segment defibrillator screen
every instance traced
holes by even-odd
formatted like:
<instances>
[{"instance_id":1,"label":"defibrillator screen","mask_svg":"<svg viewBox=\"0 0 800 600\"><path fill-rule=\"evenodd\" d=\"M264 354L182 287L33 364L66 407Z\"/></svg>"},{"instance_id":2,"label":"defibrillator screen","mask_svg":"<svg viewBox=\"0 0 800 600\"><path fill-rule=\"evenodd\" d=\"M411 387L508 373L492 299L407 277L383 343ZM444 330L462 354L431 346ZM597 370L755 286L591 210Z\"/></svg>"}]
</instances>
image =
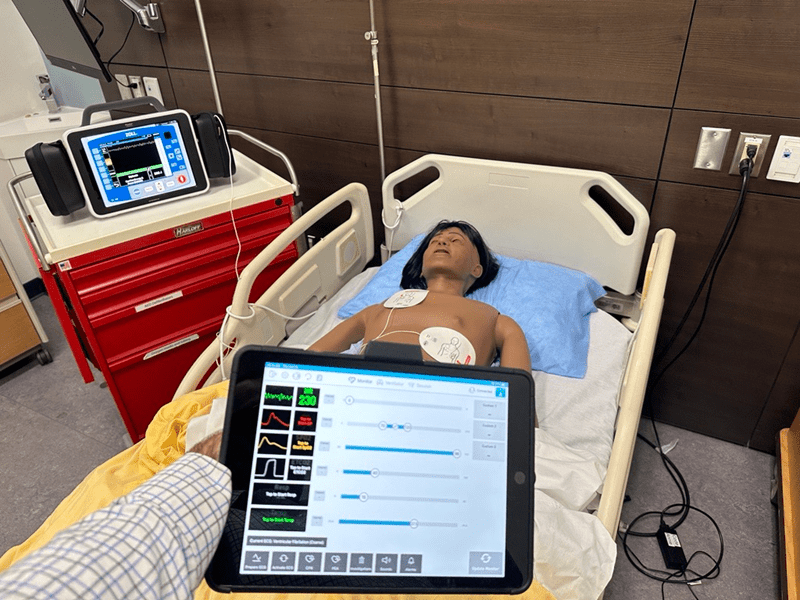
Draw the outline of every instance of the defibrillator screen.
<instances>
[{"instance_id":1,"label":"defibrillator screen","mask_svg":"<svg viewBox=\"0 0 800 600\"><path fill-rule=\"evenodd\" d=\"M188 114L179 109L146 116L82 127L65 133L65 144L74 164L90 210L96 216L103 217L155 202L180 198L200 193L208 189L208 182Z\"/></svg>"},{"instance_id":2,"label":"defibrillator screen","mask_svg":"<svg viewBox=\"0 0 800 600\"><path fill-rule=\"evenodd\" d=\"M190 188L195 185L195 177L187 160L185 147L177 122L170 121L165 123L150 125L84 138L82 143L103 200L108 207L117 203L156 196L164 192Z\"/></svg>"}]
</instances>

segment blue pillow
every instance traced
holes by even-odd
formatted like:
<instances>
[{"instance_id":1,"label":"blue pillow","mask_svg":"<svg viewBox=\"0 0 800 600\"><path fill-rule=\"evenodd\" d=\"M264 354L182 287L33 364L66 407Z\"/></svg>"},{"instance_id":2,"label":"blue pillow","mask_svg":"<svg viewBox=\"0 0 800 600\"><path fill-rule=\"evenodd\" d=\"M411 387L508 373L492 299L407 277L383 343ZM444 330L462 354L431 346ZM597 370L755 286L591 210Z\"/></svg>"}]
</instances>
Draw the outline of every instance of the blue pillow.
<instances>
[{"instance_id":1,"label":"blue pillow","mask_svg":"<svg viewBox=\"0 0 800 600\"><path fill-rule=\"evenodd\" d=\"M495 307L499 312L512 318L519 324L525 334L530 352L532 368L538 371L582 379L586 372L589 342L589 315L596 310L594 301L606 294L605 290L596 280L582 272L547 263L523 260L496 255L501 268L491 284L472 293L469 297ZM382 302L398 290L404 265L424 238L422 234L413 239L380 268L378 272L359 294L346 303L338 312L339 318L348 318L370 305Z\"/></svg>"}]
</instances>

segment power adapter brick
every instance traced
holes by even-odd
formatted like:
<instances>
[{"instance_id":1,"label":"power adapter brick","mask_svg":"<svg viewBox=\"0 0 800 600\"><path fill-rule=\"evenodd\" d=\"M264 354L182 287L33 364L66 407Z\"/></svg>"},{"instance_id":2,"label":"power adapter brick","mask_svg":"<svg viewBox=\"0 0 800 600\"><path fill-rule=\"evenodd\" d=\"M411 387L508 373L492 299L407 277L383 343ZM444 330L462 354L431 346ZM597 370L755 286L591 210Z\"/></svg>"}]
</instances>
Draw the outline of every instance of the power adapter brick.
<instances>
[{"instance_id":1,"label":"power adapter brick","mask_svg":"<svg viewBox=\"0 0 800 600\"><path fill-rule=\"evenodd\" d=\"M685 555L678 536L676 530L665 525L661 525L656 535L667 569L676 570L683 572L687 566Z\"/></svg>"}]
</instances>

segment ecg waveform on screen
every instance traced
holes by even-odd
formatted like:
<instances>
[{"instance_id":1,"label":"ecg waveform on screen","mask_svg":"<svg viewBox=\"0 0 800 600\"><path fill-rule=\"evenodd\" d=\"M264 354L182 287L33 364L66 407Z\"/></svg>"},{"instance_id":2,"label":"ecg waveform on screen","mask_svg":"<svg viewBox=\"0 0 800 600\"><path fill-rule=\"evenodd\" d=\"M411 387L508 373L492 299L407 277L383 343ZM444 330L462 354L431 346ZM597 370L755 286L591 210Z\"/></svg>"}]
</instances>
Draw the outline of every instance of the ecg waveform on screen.
<instances>
[{"instance_id":1,"label":"ecg waveform on screen","mask_svg":"<svg viewBox=\"0 0 800 600\"><path fill-rule=\"evenodd\" d=\"M288 429L289 427L289 423L285 422L278 417L274 412L270 412L269 416L266 421L265 421L260 424L264 427L268 427L273 420L279 423L284 427Z\"/></svg>"},{"instance_id":2,"label":"ecg waveform on screen","mask_svg":"<svg viewBox=\"0 0 800 600\"><path fill-rule=\"evenodd\" d=\"M151 146L155 137L160 137L160 134L147 134L131 140L120 140L112 145L108 145L107 148L109 152L117 150L125 150L134 149L143 146Z\"/></svg>"},{"instance_id":3,"label":"ecg waveform on screen","mask_svg":"<svg viewBox=\"0 0 800 600\"><path fill-rule=\"evenodd\" d=\"M273 446L286 450L288 446L283 446L277 443L271 441L268 436L264 435L259 442L258 448L261 449L265 442L268 446Z\"/></svg>"}]
</instances>

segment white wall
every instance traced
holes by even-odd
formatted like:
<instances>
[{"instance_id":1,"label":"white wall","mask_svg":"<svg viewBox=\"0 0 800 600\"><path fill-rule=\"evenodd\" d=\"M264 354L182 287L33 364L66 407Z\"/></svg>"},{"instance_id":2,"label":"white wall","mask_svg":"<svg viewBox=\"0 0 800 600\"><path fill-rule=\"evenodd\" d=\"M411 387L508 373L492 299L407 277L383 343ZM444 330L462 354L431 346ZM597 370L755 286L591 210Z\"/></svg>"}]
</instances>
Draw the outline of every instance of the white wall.
<instances>
[{"instance_id":1,"label":"white wall","mask_svg":"<svg viewBox=\"0 0 800 600\"><path fill-rule=\"evenodd\" d=\"M36 76L47 72L39 47L13 4L11 0L0 0L0 80L3 84L0 88L0 121L5 121L32 112L46 110L46 104L38 97L39 89Z\"/></svg>"},{"instance_id":2,"label":"white wall","mask_svg":"<svg viewBox=\"0 0 800 600\"><path fill-rule=\"evenodd\" d=\"M38 97L39 87L36 76L47 72L40 49L11 0L0 0L0 83L0 122L11 120L33 112L47 111L46 103ZM0 166L0 237L11 259L12 265L23 282L29 281L38 275L28 249L20 232L16 214L10 204L10 199L5 189L5 180L13 175L10 165L5 160Z\"/></svg>"},{"instance_id":3,"label":"white wall","mask_svg":"<svg viewBox=\"0 0 800 600\"><path fill-rule=\"evenodd\" d=\"M56 98L60 105L80 108L105 101L98 80L53 66L43 56L36 41L19 14L11 0L0 0L0 135L15 128L7 125L32 113L48 113L48 106L38 95L40 89L36 75L49 73ZM25 146L9 155L0 158L0 238L20 279L25 282L35 279L38 274L18 222L16 212L6 188L6 181L14 175L10 161L15 158L17 172L23 172L26 167L23 159ZM37 141L51 142L61 136L61 131L48 133L44 131L39 138L29 142L31 146Z\"/></svg>"}]
</instances>

